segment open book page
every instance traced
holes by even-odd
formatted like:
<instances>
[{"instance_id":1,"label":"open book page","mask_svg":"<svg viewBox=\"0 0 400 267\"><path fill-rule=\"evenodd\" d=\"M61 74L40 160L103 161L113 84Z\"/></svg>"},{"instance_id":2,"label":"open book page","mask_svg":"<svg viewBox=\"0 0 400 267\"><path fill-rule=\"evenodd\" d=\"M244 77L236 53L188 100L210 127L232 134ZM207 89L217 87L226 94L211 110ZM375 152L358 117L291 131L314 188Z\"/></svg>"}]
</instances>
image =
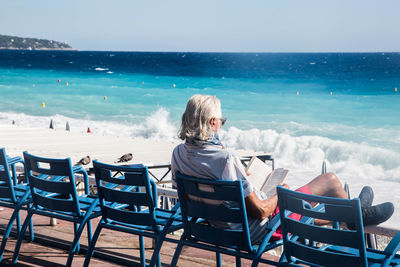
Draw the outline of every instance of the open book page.
<instances>
[{"instance_id":1,"label":"open book page","mask_svg":"<svg viewBox=\"0 0 400 267\"><path fill-rule=\"evenodd\" d=\"M250 173L250 174L247 179L251 182L251 184L257 188L258 190L262 190L261 189L269 175L272 171L272 167L269 166L261 160L255 156L253 156L246 168L246 172Z\"/></svg>"},{"instance_id":2,"label":"open book page","mask_svg":"<svg viewBox=\"0 0 400 267\"><path fill-rule=\"evenodd\" d=\"M262 185L261 190L265 193L268 198L273 196L276 192L276 186L277 186L285 182L287 176L289 171L285 169L281 168L278 168L273 171L268 177L265 181L266 182Z\"/></svg>"}]
</instances>

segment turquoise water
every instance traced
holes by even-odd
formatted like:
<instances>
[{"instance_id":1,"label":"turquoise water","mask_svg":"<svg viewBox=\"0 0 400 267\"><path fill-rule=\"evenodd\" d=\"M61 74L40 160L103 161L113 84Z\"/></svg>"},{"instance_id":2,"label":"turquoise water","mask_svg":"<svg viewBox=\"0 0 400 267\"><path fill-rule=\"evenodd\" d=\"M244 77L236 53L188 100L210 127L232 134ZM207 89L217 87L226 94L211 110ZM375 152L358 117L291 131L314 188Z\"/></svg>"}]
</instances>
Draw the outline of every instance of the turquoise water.
<instances>
[{"instance_id":1,"label":"turquoise water","mask_svg":"<svg viewBox=\"0 0 400 267\"><path fill-rule=\"evenodd\" d=\"M291 168L314 168L324 160L337 172L349 175L348 166L368 175L371 180L382 179L400 182L400 54L259 54L229 54L139 53L79 52L4 52L0 52L0 124L10 124L13 119L17 125L47 127L52 118L57 128L62 129L68 120L73 131L85 132L88 126L96 133L171 140L176 139L180 117L187 101L194 94L209 94L216 95L221 99L223 115L229 119L221 135L229 148L272 152L282 164Z\"/></svg>"}]
</instances>

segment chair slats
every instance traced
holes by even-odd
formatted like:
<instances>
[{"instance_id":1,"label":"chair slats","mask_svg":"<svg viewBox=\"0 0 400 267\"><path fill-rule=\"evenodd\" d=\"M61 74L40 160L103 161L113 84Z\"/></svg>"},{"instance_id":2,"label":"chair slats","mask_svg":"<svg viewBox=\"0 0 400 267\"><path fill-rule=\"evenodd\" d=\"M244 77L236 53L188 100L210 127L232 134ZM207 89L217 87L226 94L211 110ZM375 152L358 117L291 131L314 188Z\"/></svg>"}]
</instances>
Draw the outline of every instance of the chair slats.
<instances>
[{"instance_id":1,"label":"chair slats","mask_svg":"<svg viewBox=\"0 0 400 267\"><path fill-rule=\"evenodd\" d=\"M34 205L37 205L41 207L55 211L72 212L77 213L77 209L75 204L73 200L71 199L62 199L43 196L39 194L35 193L32 196L34 203Z\"/></svg>"},{"instance_id":2,"label":"chair slats","mask_svg":"<svg viewBox=\"0 0 400 267\"><path fill-rule=\"evenodd\" d=\"M155 216L155 211L157 207L156 190L154 181L150 181L147 168L142 165L133 167L127 167L112 165L101 163L95 160L93 163L100 204L102 215L102 219L98 225L92 241L90 245L85 259L84 266L88 266L93 253L96 242L103 228L139 235L140 253L140 265L145 267L146 263L143 236L152 237L157 240L149 266L155 266L159 260L159 252L166 234L183 227L183 225L178 223L174 223L174 217L176 214L178 206L175 206L173 211L169 211L169 218L159 218ZM162 209L157 209L157 213L164 213ZM137 188L143 190L138 193ZM117 176L112 178L112 173Z\"/></svg>"},{"instance_id":3,"label":"chair slats","mask_svg":"<svg viewBox=\"0 0 400 267\"><path fill-rule=\"evenodd\" d=\"M225 229L213 227L209 225L196 223L190 223L191 231L191 237L203 242L211 243L215 245L229 247L233 247L246 250L248 247L244 233L242 230L235 230Z\"/></svg>"},{"instance_id":4,"label":"chair slats","mask_svg":"<svg viewBox=\"0 0 400 267\"><path fill-rule=\"evenodd\" d=\"M356 231L347 231L336 229L328 228L320 226L316 226L305 223L288 218L285 223L286 223L287 231L290 233L295 233L300 237L311 240L325 243L333 245L340 245L354 248L358 247L359 243L357 239L358 235Z\"/></svg>"},{"instance_id":5,"label":"chair slats","mask_svg":"<svg viewBox=\"0 0 400 267\"><path fill-rule=\"evenodd\" d=\"M354 209L352 205L348 203L347 205L334 205L327 203L323 205L325 209L319 210L314 210L307 207L307 202L302 199L291 196L288 196L286 200L287 205L290 207L290 211L301 214L308 217L316 218L325 220L329 220L346 222L350 222L355 223L353 213L352 213Z\"/></svg>"},{"instance_id":6,"label":"chair slats","mask_svg":"<svg viewBox=\"0 0 400 267\"><path fill-rule=\"evenodd\" d=\"M152 205L152 200L148 193L142 192L134 192L119 190L114 189L101 186L101 194L105 201L115 202L123 204L130 204L138 206L148 206Z\"/></svg>"},{"instance_id":7,"label":"chair slats","mask_svg":"<svg viewBox=\"0 0 400 267\"><path fill-rule=\"evenodd\" d=\"M0 164L0 181L5 182L7 182L9 178L9 171L7 167L4 167L4 164Z\"/></svg>"},{"instance_id":8,"label":"chair slats","mask_svg":"<svg viewBox=\"0 0 400 267\"><path fill-rule=\"evenodd\" d=\"M70 166L67 160L63 159L48 159L44 158L34 157L30 162L29 166L31 171L43 174L61 176L68 176L70 175L69 166ZM41 165L46 165L44 164L48 165L46 167Z\"/></svg>"},{"instance_id":9,"label":"chair slats","mask_svg":"<svg viewBox=\"0 0 400 267\"><path fill-rule=\"evenodd\" d=\"M278 203L280 210L280 214L284 245L284 253L288 261L301 265L302 261L306 261L312 265L333 266L367 266L367 262L366 251L363 232L363 227L361 221L361 214L360 201L357 199L351 200L309 195L297 192L278 186L277 190L278 194ZM328 220L328 221L355 222L356 230L352 231L328 226L324 227L316 225L311 220L308 223L298 222L288 216L289 210L304 216ZM333 252L327 250L333 246L342 248L342 251ZM311 209L308 201L319 203L320 206ZM306 244L298 242L304 238L306 239ZM322 247L318 242L322 243Z\"/></svg>"},{"instance_id":10,"label":"chair slats","mask_svg":"<svg viewBox=\"0 0 400 267\"><path fill-rule=\"evenodd\" d=\"M186 205L185 209L188 216L192 217L201 218L212 221L230 222L235 223L243 223L243 211L239 207L235 208L229 207L223 204L217 205L208 204L195 201L187 201L185 205Z\"/></svg>"},{"instance_id":11,"label":"chair slats","mask_svg":"<svg viewBox=\"0 0 400 267\"><path fill-rule=\"evenodd\" d=\"M110 207L106 206L103 209L103 217L109 219L128 224L137 225L148 225L152 226L155 222L154 217L152 214L143 212L136 212L125 210L114 209Z\"/></svg>"},{"instance_id":12,"label":"chair slats","mask_svg":"<svg viewBox=\"0 0 400 267\"><path fill-rule=\"evenodd\" d=\"M233 201L239 201L238 194L239 192L237 186L227 185L223 185L218 183L212 184L208 181L202 181L198 183L194 182L190 180L184 180L181 185L183 190L186 194L204 198L216 200ZM200 189L203 184L203 190ZM200 180L206 180L205 178Z\"/></svg>"},{"instance_id":13,"label":"chair slats","mask_svg":"<svg viewBox=\"0 0 400 267\"><path fill-rule=\"evenodd\" d=\"M69 182L46 180L42 178L38 178L37 176L30 176L30 182L35 189L36 190L40 190L45 192L49 192L61 194L69 194L73 191L71 187L71 183Z\"/></svg>"},{"instance_id":14,"label":"chair slats","mask_svg":"<svg viewBox=\"0 0 400 267\"><path fill-rule=\"evenodd\" d=\"M15 165L18 164L26 165L21 157L12 157L7 156L4 148L0 148L0 206L7 207L14 210L10 217L3 236L0 247L0 262L1 262L6 246L7 241L9 237L15 221L17 225L16 229L18 234L20 234L21 227L20 218L20 210L22 209L27 210L31 201L29 192L30 190L26 184L18 184L17 175ZM34 239L32 220L29 220L30 241Z\"/></svg>"},{"instance_id":15,"label":"chair slats","mask_svg":"<svg viewBox=\"0 0 400 267\"><path fill-rule=\"evenodd\" d=\"M0 186L0 198L12 198L12 192L11 194L9 186Z\"/></svg>"},{"instance_id":16,"label":"chair slats","mask_svg":"<svg viewBox=\"0 0 400 267\"><path fill-rule=\"evenodd\" d=\"M302 260L322 266L330 266L335 267L339 266L343 267L364 266L363 263L358 255L350 255L352 254L330 252L307 246L302 244L297 243L291 242L286 243L285 250L287 249L292 252L290 255Z\"/></svg>"},{"instance_id":17,"label":"chair slats","mask_svg":"<svg viewBox=\"0 0 400 267\"><path fill-rule=\"evenodd\" d=\"M98 174L97 174L100 178L102 182L111 183L115 183L121 185L129 185L146 186L147 182L148 182L146 177L144 173L145 173L145 169L143 168L135 168L138 170L134 171L132 167L131 170L123 173L125 174L123 175L113 177L110 169L103 168L99 170L98 169ZM118 168L112 170L120 173L128 169L120 167Z\"/></svg>"},{"instance_id":18,"label":"chair slats","mask_svg":"<svg viewBox=\"0 0 400 267\"><path fill-rule=\"evenodd\" d=\"M13 259L13 264L17 263L20 247L22 243L22 238L26 229L27 220L32 218L34 214L39 214L43 216L53 217L72 222L74 223L74 231L75 235L70 247L66 266L71 266L74 255L80 248L79 243L80 237L85 227L87 228L88 243L90 243L92 236L91 223L91 219L101 215L100 211L95 209L99 201L90 198L86 202L87 195L78 196L75 183L75 174L80 173L83 177L83 182L85 186L85 192L88 192L88 176L86 172L83 168L73 167L69 158L63 159L56 159L39 157L32 155L25 151L24 156L26 164L27 175L32 195L32 204L30 207L15 248Z\"/></svg>"},{"instance_id":19,"label":"chair slats","mask_svg":"<svg viewBox=\"0 0 400 267\"><path fill-rule=\"evenodd\" d=\"M175 267L183 245L187 245L216 252L217 254L217 264L219 267L220 259L220 253L236 256L237 266L240 266L240 259L243 257L253 260L253 266L256 266L260 262L271 264L275 263L261 258L264 251L280 246L281 242L270 242L269 238L274 233L266 231L262 245L258 246L251 243L250 235L241 181L239 180L234 181L216 180L209 178L201 178L189 176L177 172L175 175L177 184L178 194L184 226L184 233L174 255L171 266ZM276 229L278 226L265 225L266 229ZM279 223L279 220L272 221Z\"/></svg>"},{"instance_id":20,"label":"chair slats","mask_svg":"<svg viewBox=\"0 0 400 267\"><path fill-rule=\"evenodd\" d=\"M146 172L144 172L144 169L138 169L141 171L133 172L134 171L125 172L125 178L128 183L126 184L129 185L142 186L146 186L149 182L148 177L146 177Z\"/></svg>"}]
</instances>

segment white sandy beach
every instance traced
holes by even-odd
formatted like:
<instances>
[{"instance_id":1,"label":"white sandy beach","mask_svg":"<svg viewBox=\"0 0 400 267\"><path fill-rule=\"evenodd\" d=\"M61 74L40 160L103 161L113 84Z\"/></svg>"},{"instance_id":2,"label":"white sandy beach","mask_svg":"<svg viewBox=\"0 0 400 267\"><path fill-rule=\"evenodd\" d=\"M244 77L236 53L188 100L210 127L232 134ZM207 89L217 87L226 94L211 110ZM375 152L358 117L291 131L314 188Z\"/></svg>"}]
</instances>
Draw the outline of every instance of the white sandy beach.
<instances>
[{"instance_id":1,"label":"white sandy beach","mask_svg":"<svg viewBox=\"0 0 400 267\"><path fill-rule=\"evenodd\" d=\"M73 163L77 162L81 158L88 155L93 159L108 163L113 163L124 154L129 153L133 153L133 160L128 163L159 164L169 163L173 148L177 145L178 141L170 141L150 139L108 136L99 135L94 133L87 133L71 132L59 129L33 128L24 127L13 125L0 125L0 147L5 147L8 155L13 156L22 156L22 151L28 151L33 154L38 156L62 158L70 157ZM349 182L351 195L354 197L358 195L363 185L370 184L376 192L374 204L385 201L393 201L396 208L395 213L391 219L383 225L393 228L399 228L400 222L400 195L396 193L400 191L400 183L385 181L380 181L373 184L359 176L356 183L354 178ZM287 182L292 188L296 188L306 183L312 178L319 174L321 170L305 173L298 170L290 170ZM256 152L250 151L235 151L240 156L251 155ZM282 167L279 162L275 162L275 167Z\"/></svg>"}]
</instances>

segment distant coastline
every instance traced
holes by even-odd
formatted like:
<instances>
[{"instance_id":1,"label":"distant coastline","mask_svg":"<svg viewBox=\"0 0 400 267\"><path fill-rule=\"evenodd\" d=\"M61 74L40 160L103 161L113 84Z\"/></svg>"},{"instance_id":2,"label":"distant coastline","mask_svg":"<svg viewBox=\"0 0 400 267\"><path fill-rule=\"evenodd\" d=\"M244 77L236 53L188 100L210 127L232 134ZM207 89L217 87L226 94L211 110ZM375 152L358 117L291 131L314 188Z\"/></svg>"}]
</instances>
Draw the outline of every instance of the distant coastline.
<instances>
[{"instance_id":1,"label":"distant coastline","mask_svg":"<svg viewBox=\"0 0 400 267\"><path fill-rule=\"evenodd\" d=\"M70 51L75 49L65 42L60 42L52 40L32 38L28 38L13 36L4 35L0 35L0 50L68 50Z\"/></svg>"}]
</instances>

